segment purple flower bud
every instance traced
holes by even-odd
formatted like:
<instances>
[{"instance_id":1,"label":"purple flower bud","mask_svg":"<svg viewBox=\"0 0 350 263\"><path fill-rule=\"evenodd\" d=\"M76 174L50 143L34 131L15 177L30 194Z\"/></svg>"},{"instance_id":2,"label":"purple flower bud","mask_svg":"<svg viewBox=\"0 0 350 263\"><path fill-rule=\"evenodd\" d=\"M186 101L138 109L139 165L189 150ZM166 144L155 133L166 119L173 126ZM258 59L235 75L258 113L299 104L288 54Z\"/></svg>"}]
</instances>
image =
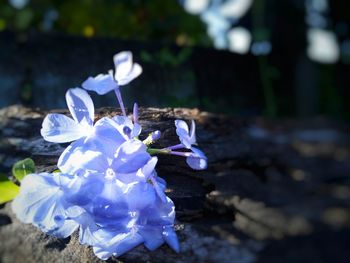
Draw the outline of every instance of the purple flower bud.
<instances>
[{"instance_id":1,"label":"purple flower bud","mask_svg":"<svg viewBox=\"0 0 350 263\"><path fill-rule=\"evenodd\" d=\"M160 139L161 135L161 132L159 130L155 130L157 131L152 132L152 141L156 141L156 140Z\"/></svg>"}]
</instances>

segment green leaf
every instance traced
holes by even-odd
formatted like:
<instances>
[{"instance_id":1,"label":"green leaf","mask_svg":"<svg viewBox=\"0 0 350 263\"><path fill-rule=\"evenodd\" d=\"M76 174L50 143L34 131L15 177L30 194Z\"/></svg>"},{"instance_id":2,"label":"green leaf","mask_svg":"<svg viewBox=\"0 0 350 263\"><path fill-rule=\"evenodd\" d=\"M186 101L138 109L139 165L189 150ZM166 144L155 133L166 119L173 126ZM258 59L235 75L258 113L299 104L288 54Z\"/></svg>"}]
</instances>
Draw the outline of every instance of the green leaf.
<instances>
[{"instance_id":1,"label":"green leaf","mask_svg":"<svg viewBox=\"0 0 350 263\"><path fill-rule=\"evenodd\" d=\"M53 173L60 173L62 172L58 169L57 169L52 172Z\"/></svg>"},{"instance_id":2,"label":"green leaf","mask_svg":"<svg viewBox=\"0 0 350 263\"><path fill-rule=\"evenodd\" d=\"M19 192L19 186L18 186L9 180L6 176L7 175L0 174L0 204L6 203L6 202L10 201L16 197Z\"/></svg>"},{"instance_id":3,"label":"green leaf","mask_svg":"<svg viewBox=\"0 0 350 263\"><path fill-rule=\"evenodd\" d=\"M26 159L19 161L14 164L12 168L12 173L15 178L19 181L23 181L21 180L28 174L35 173L35 164L33 160L29 158L26 158Z\"/></svg>"}]
</instances>

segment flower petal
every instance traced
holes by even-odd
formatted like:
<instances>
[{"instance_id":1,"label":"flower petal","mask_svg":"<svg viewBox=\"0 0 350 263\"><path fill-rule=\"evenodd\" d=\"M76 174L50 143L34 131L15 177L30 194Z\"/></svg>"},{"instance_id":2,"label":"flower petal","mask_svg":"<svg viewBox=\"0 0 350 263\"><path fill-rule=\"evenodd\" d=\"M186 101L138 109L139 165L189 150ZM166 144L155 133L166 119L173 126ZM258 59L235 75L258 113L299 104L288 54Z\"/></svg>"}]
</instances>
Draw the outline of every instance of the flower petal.
<instances>
[{"instance_id":1,"label":"flower petal","mask_svg":"<svg viewBox=\"0 0 350 263\"><path fill-rule=\"evenodd\" d=\"M207 158L202 151L194 147L192 147L191 150L192 150L194 154L189 157L185 158L187 163L192 169L197 170L202 170L207 168Z\"/></svg>"},{"instance_id":2,"label":"flower petal","mask_svg":"<svg viewBox=\"0 0 350 263\"><path fill-rule=\"evenodd\" d=\"M147 248L148 249L152 251L156 249L161 246L164 242L164 239L162 235L162 227L151 227L145 226L147 227L140 227L138 233L142 236L144 240L144 244Z\"/></svg>"},{"instance_id":3,"label":"flower petal","mask_svg":"<svg viewBox=\"0 0 350 263\"><path fill-rule=\"evenodd\" d=\"M115 126L120 132L121 133L125 135L124 137L127 139L133 138L139 136L141 132L142 128L138 123L133 124L133 123L128 117L122 116L116 116L112 118L115 122ZM125 127L128 127L130 131L130 133L129 134L125 134Z\"/></svg>"},{"instance_id":4,"label":"flower petal","mask_svg":"<svg viewBox=\"0 0 350 263\"><path fill-rule=\"evenodd\" d=\"M114 234L113 231L110 235L106 235L102 238L100 238L100 246L94 246L93 249L94 253L97 257L106 261L109 257L114 256L118 257L126 252L137 246L143 242L142 236L136 233L128 232L130 233L118 233Z\"/></svg>"},{"instance_id":5,"label":"flower petal","mask_svg":"<svg viewBox=\"0 0 350 263\"><path fill-rule=\"evenodd\" d=\"M173 228L174 227L166 226L165 226L162 235L163 233L163 236L168 245L176 252L179 253L180 249L180 247L177 236Z\"/></svg>"},{"instance_id":6,"label":"flower petal","mask_svg":"<svg viewBox=\"0 0 350 263\"><path fill-rule=\"evenodd\" d=\"M83 137L87 135L87 130L77 123L72 119L62 114L48 114L45 118L42 124L41 134L46 141L58 143L64 143L73 141Z\"/></svg>"},{"instance_id":7,"label":"flower petal","mask_svg":"<svg viewBox=\"0 0 350 263\"><path fill-rule=\"evenodd\" d=\"M82 87L87 90L94 91L100 95L103 95L117 88L118 86L116 82L111 74L100 74L95 77L90 77L82 83Z\"/></svg>"},{"instance_id":8,"label":"flower petal","mask_svg":"<svg viewBox=\"0 0 350 263\"><path fill-rule=\"evenodd\" d=\"M141 141L137 140L129 140L122 144L118 149L115 155L115 158L111 166L118 173L135 173L147 163L151 157L147 152L147 148Z\"/></svg>"},{"instance_id":9,"label":"flower petal","mask_svg":"<svg viewBox=\"0 0 350 263\"><path fill-rule=\"evenodd\" d=\"M159 184L157 178L156 178L157 176L155 172L154 173L150 180L151 180L151 181L156 192L158 196L161 200L161 201L165 203L166 201L166 194L164 193L165 189L163 186L164 185Z\"/></svg>"},{"instance_id":10,"label":"flower petal","mask_svg":"<svg viewBox=\"0 0 350 263\"><path fill-rule=\"evenodd\" d=\"M153 187L147 182L139 182L137 183L131 184L127 191L125 195L125 197L128 202L129 209L133 211L137 211L141 209L143 209L150 206L154 204L156 197L156 193Z\"/></svg>"},{"instance_id":11,"label":"flower petal","mask_svg":"<svg viewBox=\"0 0 350 263\"><path fill-rule=\"evenodd\" d=\"M196 126L194 120L192 120L191 125L190 133L189 138L190 136L190 141L191 145L196 144L196 136L195 132L196 130Z\"/></svg>"},{"instance_id":12,"label":"flower petal","mask_svg":"<svg viewBox=\"0 0 350 263\"><path fill-rule=\"evenodd\" d=\"M179 139L184 146L189 149L191 148L191 140L189 134L189 130L188 126L186 122L182 120L175 120L176 132L179 137Z\"/></svg>"},{"instance_id":13,"label":"flower petal","mask_svg":"<svg viewBox=\"0 0 350 263\"><path fill-rule=\"evenodd\" d=\"M114 158L114 155L121 144L125 142L128 138L123 131L123 125L119 125L112 119L105 117L96 122L94 129L94 133L86 139L89 141L94 141L95 146L95 150L99 150L105 154L107 158Z\"/></svg>"},{"instance_id":14,"label":"flower petal","mask_svg":"<svg viewBox=\"0 0 350 263\"><path fill-rule=\"evenodd\" d=\"M134 64L131 70L128 75L125 76L118 79L118 84L119 86L123 86L126 85L139 76L142 72L142 68L139 64L135 63Z\"/></svg>"},{"instance_id":15,"label":"flower petal","mask_svg":"<svg viewBox=\"0 0 350 263\"><path fill-rule=\"evenodd\" d=\"M77 228L79 224L67 219L65 211L70 205L65 198L70 190L70 185L75 179L74 177L65 174L57 173L50 174L48 173L41 173L39 174L30 174L25 177L21 183L20 194L15 199L12 204L12 208L18 219L25 223L31 223L39 228L44 232L59 237L66 237L73 233Z\"/></svg>"},{"instance_id":16,"label":"flower petal","mask_svg":"<svg viewBox=\"0 0 350 263\"><path fill-rule=\"evenodd\" d=\"M88 93L84 90L80 88L75 88L73 89L69 89L66 93L66 99L67 105L71 113L74 120L79 123L92 127L94 119L94 106L91 98Z\"/></svg>"},{"instance_id":17,"label":"flower petal","mask_svg":"<svg viewBox=\"0 0 350 263\"><path fill-rule=\"evenodd\" d=\"M124 79L127 75L128 76L131 71L133 66L132 53L129 51L123 51L119 53L118 52L115 56L114 54L113 60L115 65L115 78L117 81L119 86L124 84L120 84L120 80Z\"/></svg>"},{"instance_id":18,"label":"flower petal","mask_svg":"<svg viewBox=\"0 0 350 263\"><path fill-rule=\"evenodd\" d=\"M155 155L154 157L151 157L145 165L137 171L137 176L142 177L144 181L147 181L153 173L155 169L156 165L158 161L158 159Z\"/></svg>"},{"instance_id":19,"label":"flower petal","mask_svg":"<svg viewBox=\"0 0 350 263\"><path fill-rule=\"evenodd\" d=\"M57 166L62 172L70 174L76 174L83 175L90 172L94 172L103 173L108 167L108 161L106 157L101 152L97 151L91 150L90 144L85 142L85 137L69 145L64 151L59 158Z\"/></svg>"}]
</instances>

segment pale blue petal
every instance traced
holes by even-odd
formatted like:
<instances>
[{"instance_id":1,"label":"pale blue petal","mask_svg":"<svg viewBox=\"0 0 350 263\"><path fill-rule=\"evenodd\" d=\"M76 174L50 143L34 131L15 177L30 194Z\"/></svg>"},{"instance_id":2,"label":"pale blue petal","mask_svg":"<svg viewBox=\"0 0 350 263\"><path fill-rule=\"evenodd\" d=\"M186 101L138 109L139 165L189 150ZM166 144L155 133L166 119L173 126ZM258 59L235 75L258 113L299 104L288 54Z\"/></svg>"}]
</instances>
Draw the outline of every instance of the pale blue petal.
<instances>
[{"instance_id":1,"label":"pale blue petal","mask_svg":"<svg viewBox=\"0 0 350 263\"><path fill-rule=\"evenodd\" d=\"M190 138L190 143L191 145L196 144L196 135L195 130L196 132L196 126L194 120L191 121L191 126L189 138Z\"/></svg>"},{"instance_id":2,"label":"pale blue petal","mask_svg":"<svg viewBox=\"0 0 350 263\"><path fill-rule=\"evenodd\" d=\"M138 137L141 133L142 129L141 125L140 125L137 123L136 122L133 126L131 134L131 138Z\"/></svg>"},{"instance_id":3,"label":"pale blue petal","mask_svg":"<svg viewBox=\"0 0 350 263\"><path fill-rule=\"evenodd\" d=\"M156 201L153 206L147 208L142 210L140 216L138 223L139 224L145 226L163 227L164 226L172 226L174 222L175 218L175 208L174 204L170 198L166 196L166 202L162 202L160 199L156 199Z\"/></svg>"},{"instance_id":4,"label":"pale blue petal","mask_svg":"<svg viewBox=\"0 0 350 263\"><path fill-rule=\"evenodd\" d=\"M60 216L55 216L56 227L55 228L48 231L47 234L60 238L65 238L71 235L78 229L79 225L77 222L68 218Z\"/></svg>"},{"instance_id":5,"label":"pale blue petal","mask_svg":"<svg viewBox=\"0 0 350 263\"><path fill-rule=\"evenodd\" d=\"M179 247L177 239L176 234L173 230L173 228L175 217L175 208L173 203L170 198L166 197L166 202L160 202L159 198L152 206L142 210L139 216L137 223L139 230L140 235L142 235L145 241L145 245L150 249L154 249L165 241L176 251L178 251Z\"/></svg>"},{"instance_id":6,"label":"pale blue petal","mask_svg":"<svg viewBox=\"0 0 350 263\"><path fill-rule=\"evenodd\" d=\"M46 141L58 143L64 143L73 141L86 136L88 131L81 126L72 119L62 114L48 114L45 118L42 124L41 134Z\"/></svg>"},{"instance_id":7,"label":"pale blue petal","mask_svg":"<svg viewBox=\"0 0 350 263\"><path fill-rule=\"evenodd\" d=\"M90 77L85 81L82 83L82 87L87 90L94 91L98 93L99 95L103 95L117 88L118 86L112 75L108 74L100 74L95 77L96 78Z\"/></svg>"},{"instance_id":8,"label":"pale blue petal","mask_svg":"<svg viewBox=\"0 0 350 263\"><path fill-rule=\"evenodd\" d=\"M187 123L185 121L181 120L175 120L175 125L177 130L180 130L184 131L185 134L188 134L189 133L189 129Z\"/></svg>"},{"instance_id":9,"label":"pale blue petal","mask_svg":"<svg viewBox=\"0 0 350 263\"><path fill-rule=\"evenodd\" d=\"M125 142L126 138L121 134L122 130L118 124L114 120L107 118L103 118L95 123L93 131L90 135L75 142L68 147L61 155L58 162L58 166L63 172L72 174L77 173L96 172L103 173L108 169L110 160L114 159L114 155L121 144Z\"/></svg>"},{"instance_id":10,"label":"pale blue petal","mask_svg":"<svg viewBox=\"0 0 350 263\"><path fill-rule=\"evenodd\" d=\"M165 190L167 185L166 181L162 178L158 176L157 175L156 180L157 180L158 184L161 188L164 192Z\"/></svg>"},{"instance_id":11,"label":"pale blue petal","mask_svg":"<svg viewBox=\"0 0 350 263\"><path fill-rule=\"evenodd\" d=\"M78 174L83 175L89 172L93 172L104 173L108 167L108 162L105 156L101 152L90 150L89 143L86 143L84 137L68 146L64 151L59 158L57 166L62 172L70 174Z\"/></svg>"},{"instance_id":12,"label":"pale blue petal","mask_svg":"<svg viewBox=\"0 0 350 263\"><path fill-rule=\"evenodd\" d=\"M194 147L192 147L191 150L193 151L194 155L194 156L187 157L186 160L187 163L192 169L197 170L202 170L207 168L207 158L202 151Z\"/></svg>"},{"instance_id":13,"label":"pale blue petal","mask_svg":"<svg viewBox=\"0 0 350 263\"><path fill-rule=\"evenodd\" d=\"M141 168L150 160L151 156L146 152L147 148L141 141L137 140L129 140L122 144L118 149L113 162L111 166L117 173L135 173Z\"/></svg>"},{"instance_id":14,"label":"pale blue petal","mask_svg":"<svg viewBox=\"0 0 350 263\"><path fill-rule=\"evenodd\" d=\"M118 84L119 86L123 86L128 84L133 80L139 76L142 72L142 68L139 64L135 63L134 63L132 68L128 75L127 75L123 77L118 78Z\"/></svg>"},{"instance_id":15,"label":"pale blue petal","mask_svg":"<svg viewBox=\"0 0 350 263\"><path fill-rule=\"evenodd\" d=\"M154 204L156 197L156 193L153 187L147 182L137 182L139 183L130 184L127 191L125 195L125 197L128 203L129 208L131 211L135 211L146 208Z\"/></svg>"},{"instance_id":16,"label":"pale blue petal","mask_svg":"<svg viewBox=\"0 0 350 263\"><path fill-rule=\"evenodd\" d=\"M138 231L138 233L142 236L144 240L144 244L146 247L148 249L152 251L156 249L161 246L164 242L164 239L162 233L162 227L140 227Z\"/></svg>"},{"instance_id":17,"label":"pale blue petal","mask_svg":"<svg viewBox=\"0 0 350 263\"><path fill-rule=\"evenodd\" d=\"M76 230L79 225L73 221L66 222L66 216L65 211L70 205L65 199L65 197L69 192L75 190L71 188L71 184L75 179L74 177L59 173L55 173L51 174L47 173L42 173L40 174L31 174L26 176L21 183L20 193L15 199L12 204L12 208L18 219L25 223L31 223L39 228L44 232L61 237L66 237Z\"/></svg>"},{"instance_id":18,"label":"pale blue petal","mask_svg":"<svg viewBox=\"0 0 350 263\"><path fill-rule=\"evenodd\" d=\"M117 125L116 127L120 132L125 134L124 132L124 128L125 126L129 128L130 130L130 136L126 137L124 137L128 139L136 137L140 135L142 128L139 124L135 123L134 125L132 122L128 117L122 116L117 116L113 117L113 119L116 123Z\"/></svg>"},{"instance_id":19,"label":"pale blue petal","mask_svg":"<svg viewBox=\"0 0 350 263\"><path fill-rule=\"evenodd\" d=\"M114 120L109 118L104 117L95 123L94 129L94 133L86 139L87 144L89 142L92 144L88 147L93 147L93 150L103 152L106 157L110 159L114 158L114 155L119 147L123 143L128 139L123 132L123 126L116 124Z\"/></svg>"},{"instance_id":20,"label":"pale blue petal","mask_svg":"<svg viewBox=\"0 0 350 263\"><path fill-rule=\"evenodd\" d=\"M76 122L80 123L85 126L90 127L88 126L92 127L94 120L94 106L91 98L88 93L84 90L80 88L76 88L72 89L69 89L66 93L66 99L67 105L73 118Z\"/></svg>"},{"instance_id":21,"label":"pale blue petal","mask_svg":"<svg viewBox=\"0 0 350 263\"><path fill-rule=\"evenodd\" d=\"M158 182L156 178L155 179L156 175L155 173L154 176L150 177L152 178L150 179L156 192L158 196L162 201L162 202L166 202L166 196L164 192L165 189L161 186L163 185L158 184Z\"/></svg>"},{"instance_id":22,"label":"pale blue petal","mask_svg":"<svg viewBox=\"0 0 350 263\"><path fill-rule=\"evenodd\" d=\"M150 179L150 177L154 175L155 167L158 161L158 158L156 157L151 157L146 164L137 171L136 175L139 181L145 182Z\"/></svg>"},{"instance_id":23,"label":"pale blue petal","mask_svg":"<svg viewBox=\"0 0 350 263\"><path fill-rule=\"evenodd\" d=\"M165 226L162 233L164 238L167 243L175 252L179 253L180 251L180 247L178 239L176 234L173 228L174 227L166 226Z\"/></svg>"},{"instance_id":24,"label":"pale blue petal","mask_svg":"<svg viewBox=\"0 0 350 263\"><path fill-rule=\"evenodd\" d=\"M179 139L184 146L189 149L191 148L191 139L189 135L189 131L188 126L186 122L181 120L175 120L176 132L179 137Z\"/></svg>"},{"instance_id":25,"label":"pale blue petal","mask_svg":"<svg viewBox=\"0 0 350 263\"><path fill-rule=\"evenodd\" d=\"M118 82L119 85L123 85L124 84L120 84L120 80L124 79L130 73L132 69L133 65L132 53L129 51L123 51L114 55L113 59L115 66L115 78Z\"/></svg>"},{"instance_id":26,"label":"pale blue petal","mask_svg":"<svg viewBox=\"0 0 350 263\"><path fill-rule=\"evenodd\" d=\"M105 240L102 239L100 243L101 246L94 246L93 249L94 252L97 257L103 260L107 260L109 257L114 256L118 257L137 246L143 242L143 240L142 236L136 233L116 233L110 240L110 237L105 239ZM107 245L104 244L108 241Z\"/></svg>"},{"instance_id":27,"label":"pale blue petal","mask_svg":"<svg viewBox=\"0 0 350 263\"><path fill-rule=\"evenodd\" d=\"M115 74L114 76L117 81L119 86L127 85L130 82L137 77L142 73L142 68L139 64L135 63L133 63L132 53L129 51L124 51L115 55L113 59L114 60L115 68Z\"/></svg>"},{"instance_id":28,"label":"pale blue petal","mask_svg":"<svg viewBox=\"0 0 350 263\"><path fill-rule=\"evenodd\" d=\"M73 186L80 190L73 192L72 192L68 198L67 196L67 199L70 203L75 205L76 210L79 207L90 205L96 197L100 195L103 190L104 187L103 176L99 174L90 174L86 177L82 176L79 176L79 180L77 180L74 182L77 186ZM74 211L71 207L70 209L70 217L77 217L77 215L73 216L73 211Z\"/></svg>"}]
</instances>

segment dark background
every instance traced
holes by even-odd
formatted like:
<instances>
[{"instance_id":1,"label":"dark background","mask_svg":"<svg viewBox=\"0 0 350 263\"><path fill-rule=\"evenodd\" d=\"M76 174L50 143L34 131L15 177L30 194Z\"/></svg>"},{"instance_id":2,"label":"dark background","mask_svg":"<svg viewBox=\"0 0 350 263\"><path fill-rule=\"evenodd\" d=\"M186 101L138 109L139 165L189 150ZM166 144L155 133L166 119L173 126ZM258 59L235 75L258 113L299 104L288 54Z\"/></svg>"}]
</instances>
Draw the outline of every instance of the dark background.
<instances>
[{"instance_id":1,"label":"dark background","mask_svg":"<svg viewBox=\"0 0 350 263\"><path fill-rule=\"evenodd\" d=\"M349 1L329 0L327 10L318 14L324 21L319 24L307 21L307 16L314 13L306 8L311 4L323 3L324 0L253 1L252 6L240 17L229 20L231 27L243 26L250 31L252 36L251 49L245 54L238 54L225 48L220 50L215 48L215 40L209 37L206 24L201 20L201 16L188 13L184 7L186 1L166 0L143 1L139 0L104 1L82 0L77 1L59 0L1 0L0 7L0 107L21 103L25 105L48 109L65 107L64 94L68 88L79 86L87 77L105 72L113 67L112 56L122 50L131 50L135 58L144 68L144 73L122 91L129 109L135 100L142 106L198 107L208 111L245 116L292 117L312 117L321 115L338 119L350 119L349 94L350 50ZM307 32L311 27L325 29L335 34L339 50L339 58L332 63L312 60L307 54L308 44ZM117 105L113 93L105 96L94 96L96 107ZM269 43L271 51L260 53L253 50L261 43ZM223 4L229 1L211 0L208 8L217 3Z\"/></svg>"}]
</instances>

